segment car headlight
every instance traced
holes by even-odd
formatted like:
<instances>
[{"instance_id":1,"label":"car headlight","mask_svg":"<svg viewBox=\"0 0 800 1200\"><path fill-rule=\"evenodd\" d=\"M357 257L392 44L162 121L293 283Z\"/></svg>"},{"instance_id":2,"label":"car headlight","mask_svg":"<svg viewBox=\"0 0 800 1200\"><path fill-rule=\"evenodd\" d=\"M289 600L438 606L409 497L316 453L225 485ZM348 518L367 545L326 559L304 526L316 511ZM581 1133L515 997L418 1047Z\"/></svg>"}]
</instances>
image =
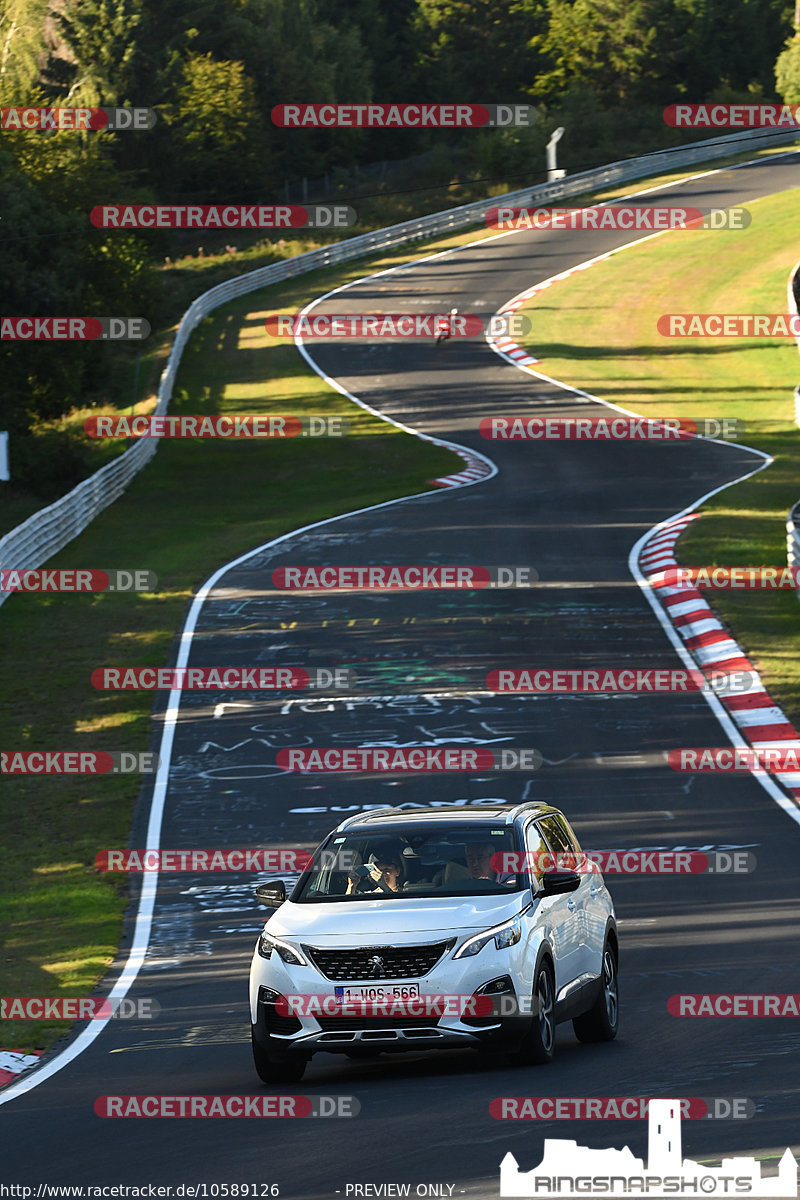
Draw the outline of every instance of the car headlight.
<instances>
[{"instance_id":1,"label":"car headlight","mask_svg":"<svg viewBox=\"0 0 800 1200\"><path fill-rule=\"evenodd\" d=\"M477 955L489 942L494 941L497 949L507 948L519 942L522 935L522 928L521 913L508 921L467 939L454 955L454 959Z\"/></svg>"},{"instance_id":2,"label":"car headlight","mask_svg":"<svg viewBox=\"0 0 800 1200\"><path fill-rule=\"evenodd\" d=\"M270 959L274 950L284 962L294 965L305 966L310 965L298 949L270 934L264 929L260 935L257 945L258 953L262 958Z\"/></svg>"}]
</instances>

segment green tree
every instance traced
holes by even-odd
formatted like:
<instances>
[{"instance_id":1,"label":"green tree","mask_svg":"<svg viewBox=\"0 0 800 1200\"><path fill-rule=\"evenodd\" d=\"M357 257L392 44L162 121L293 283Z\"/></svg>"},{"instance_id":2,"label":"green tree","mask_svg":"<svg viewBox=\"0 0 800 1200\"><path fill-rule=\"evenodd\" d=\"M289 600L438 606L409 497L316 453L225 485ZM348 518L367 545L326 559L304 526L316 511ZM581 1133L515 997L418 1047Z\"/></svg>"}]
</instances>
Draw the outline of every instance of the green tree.
<instances>
[{"instance_id":1,"label":"green tree","mask_svg":"<svg viewBox=\"0 0 800 1200\"><path fill-rule=\"evenodd\" d=\"M577 87L589 88L600 99L608 104L629 102L651 58L658 52L658 33L651 21L651 5L645 0L550 0L550 19L546 35L540 41L541 50L552 65L540 77L535 90L540 94L557 97Z\"/></svg>"},{"instance_id":2,"label":"green tree","mask_svg":"<svg viewBox=\"0 0 800 1200\"><path fill-rule=\"evenodd\" d=\"M771 92L773 64L785 34L785 0L548 0L550 17L546 35L538 43L548 62L535 89L554 103L569 90L588 87L603 106L637 103L666 104L684 96L698 102L709 99L721 88L751 96Z\"/></svg>"},{"instance_id":3,"label":"green tree","mask_svg":"<svg viewBox=\"0 0 800 1200\"><path fill-rule=\"evenodd\" d=\"M0 94L4 98L3 103L9 106L24 106L32 100L38 85L40 70L40 61L44 51L44 24L49 0L0 0Z\"/></svg>"},{"instance_id":4,"label":"green tree","mask_svg":"<svg viewBox=\"0 0 800 1200\"><path fill-rule=\"evenodd\" d=\"M48 62L46 78L52 87L73 105L100 106L115 106L139 102L133 93L138 51L136 32L141 20L139 0L73 0L68 6L53 14L58 43Z\"/></svg>"},{"instance_id":5,"label":"green tree","mask_svg":"<svg viewBox=\"0 0 800 1200\"><path fill-rule=\"evenodd\" d=\"M256 184L260 171L259 157L255 152L253 132L258 126L257 105L252 81L247 77L242 62L215 61L210 54L191 54L185 61L175 109L168 119L172 127L172 143L178 157L182 190L208 191L212 198L227 199Z\"/></svg>"},{"instance_id":6,"label":"green tree","mask_svg":"<svg viewBox=\"0 0 800 1200\"><path fill-rule=\"evenodd\" d=\"M788 41L786 47L778 57L775 67L776 90L786 104L800 104L800 31Z\"/></svg>"},{"instance_id":7,"label":"green tree","mask_svg":"<svg viewBox=\"0 0 800 1200\"><path fill-rule=\"evenodd\" d=\"M505 102L523 99L533 87L540 62L536 46L546 28L547 9L544 0L419 0L415 24L418 48L418 68L428 100L479 102Z\"/></svg>"}]
</instances>

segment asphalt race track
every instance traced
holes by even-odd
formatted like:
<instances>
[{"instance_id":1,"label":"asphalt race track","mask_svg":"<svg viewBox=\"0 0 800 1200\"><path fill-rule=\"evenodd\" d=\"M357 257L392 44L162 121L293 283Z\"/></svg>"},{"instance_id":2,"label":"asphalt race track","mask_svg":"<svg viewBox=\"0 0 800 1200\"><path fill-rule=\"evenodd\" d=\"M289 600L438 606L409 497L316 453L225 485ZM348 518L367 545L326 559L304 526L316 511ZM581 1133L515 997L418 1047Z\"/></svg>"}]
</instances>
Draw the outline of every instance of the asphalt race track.
<instances>
[{"instance_id":1,"label":"asphalt race track","mask_svg":"<svg viewBox=\"0 0 800 1200\"><path fill-rule=\"evenodd\" d=\"M305 1121L102 1120L92 1107L102 1094L252 1094L264 1091L252 1067L247 1010L247 967L264 912L253 900L254 875L164 875L160 880L148 955L129 996L156 998L161 1012L153 1022L110 1021L89 1048L51 1077L4 1106L4 1183L276 1183L282 1197L344 1197L347 1183L453 1183L453 1195L497 1196L499 1160L510 1149L525 1170L539 1162L545 1135L646 1153L647 1122L499 1122L488 1113L493 1097L526 1095L749 1097L758 1107L752 1120L683 1122L683 1153L696 1159L798 1150L799 1036L790 1019L678 1020L667 1013L667 997L678 992L800 992L797 881L800 829L752 776L679 775L662 764L661 751L675 746L726 745L725 735L701 695L511 697L487 693L484 678L493 667L681 666L626 563L631 547L648 528L758 465L754 453L711 442L487 442L476 431L481 418L493 414L570 415L596 407L516 369L482 343L306 344L320 369L361 400L397 421L482 452L499 467L495 477L470 487L445 489L324 524L259 551L227 572L201 610L190 665L349 666L361 677L351 692L314 695L186 693L178 716L161 841L163 847L311 846L346 814L373 805L542 798L563 807L586 848L741 847L754 851L759 867L751 876L608 877L621 925L622 1028L615 1044L582 1047L562 1025L554 1064L529 1070L485 1063L470 1053L383 1057L361 1064L333 1054L315 1057L302 1083L274 1089L277 1093L357 1096L358 1118ZM458 310L490 315L522 289L630 239L630 233L520 232L362 281L321 303L323 312ZM545 759L539 771L417 777L282 772L274 760L280 747L376 743L536 747ZM304 563L533 565L542 582L530 590L300 596L275 591L274 568ZM797 154L713 174L641 198L641 203L727 206L798 185ZM147 812L142 803L132 845L143 846ZM664 295L664 311L682 311L678 296Z\"/></svg>"}]
</instances>

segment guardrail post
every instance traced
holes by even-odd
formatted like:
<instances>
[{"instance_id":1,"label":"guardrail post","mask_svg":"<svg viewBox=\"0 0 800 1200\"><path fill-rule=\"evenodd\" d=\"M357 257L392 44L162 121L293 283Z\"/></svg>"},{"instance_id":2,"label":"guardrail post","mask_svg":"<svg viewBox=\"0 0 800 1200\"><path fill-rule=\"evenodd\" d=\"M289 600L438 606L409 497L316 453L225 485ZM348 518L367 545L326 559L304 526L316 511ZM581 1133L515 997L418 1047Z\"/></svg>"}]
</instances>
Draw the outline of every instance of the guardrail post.
<instances>
[{"instance_id":1,"label":"guardrail post","mask_svg":"<svg viewBox=\"0 0 800 1200\"><path fill-rule=\"evenodd\" d=\"M790 511L786 521L787 545L787 566L792 567L800 567L800 531L797 526L800 521L800 501L798 501ZM796 585L795 590L800 600L800 589Z\"/></svg>"}]
</instances>

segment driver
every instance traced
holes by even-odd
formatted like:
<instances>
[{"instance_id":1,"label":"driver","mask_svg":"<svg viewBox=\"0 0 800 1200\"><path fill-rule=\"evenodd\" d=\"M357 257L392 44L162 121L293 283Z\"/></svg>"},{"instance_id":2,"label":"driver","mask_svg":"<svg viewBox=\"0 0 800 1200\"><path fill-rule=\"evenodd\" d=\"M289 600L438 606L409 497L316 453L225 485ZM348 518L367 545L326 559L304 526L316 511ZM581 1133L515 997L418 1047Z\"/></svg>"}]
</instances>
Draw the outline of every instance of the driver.
<instances>
[{"instance_id":1,"label":"driver","mask_svg":"<svg viewBox=\"0 0 800 1200\"><path fill-rule=\"evenodd\" d=\"M465 850L466 865L471 878L497 880L498 874L490 868L490 861L494 849L491 843L483 842L479 843L467 843Z\"/></svg>"},{"instance_id":2,"label":"driver","mask_svg":"<svg viewBox=\"0 0 800 1200\"><path fill-rule=\"evenodd\" d=\"M393 854L372 855L366 866L349 873L346 895L356 893L397 892L401 891L401 872L399 858Z\"/></svg>"}]
</instances>

